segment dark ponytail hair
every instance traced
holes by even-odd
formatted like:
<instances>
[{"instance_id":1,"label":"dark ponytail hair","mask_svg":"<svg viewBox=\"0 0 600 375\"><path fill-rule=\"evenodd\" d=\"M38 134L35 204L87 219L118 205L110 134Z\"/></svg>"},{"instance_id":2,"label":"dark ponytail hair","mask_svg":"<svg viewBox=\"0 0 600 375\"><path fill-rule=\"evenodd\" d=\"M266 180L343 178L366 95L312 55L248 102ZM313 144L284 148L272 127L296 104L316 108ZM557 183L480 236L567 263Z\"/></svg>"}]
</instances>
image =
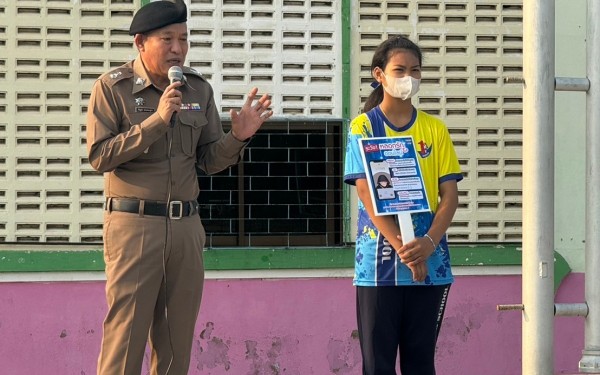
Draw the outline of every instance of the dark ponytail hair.
<instances>
[{"instance_id":1,"label":"dark ponytail hair","mask_svg":"<svg viewBox=\"0 0 600 375\"><path fill-rule=\"evenodd\" d=\"M371 72L377 67L384 71L390 58L393 54L399 50L405 50L413 53L418 60L420 65L422 65L422 53L420 47L405 36L400 35L390 37L379 45L373 55L371 66ZM367 99L362 112L367 112L381 103L384 96L382 85L378 85L372 92Z\"/></svg>"}]
</instances>

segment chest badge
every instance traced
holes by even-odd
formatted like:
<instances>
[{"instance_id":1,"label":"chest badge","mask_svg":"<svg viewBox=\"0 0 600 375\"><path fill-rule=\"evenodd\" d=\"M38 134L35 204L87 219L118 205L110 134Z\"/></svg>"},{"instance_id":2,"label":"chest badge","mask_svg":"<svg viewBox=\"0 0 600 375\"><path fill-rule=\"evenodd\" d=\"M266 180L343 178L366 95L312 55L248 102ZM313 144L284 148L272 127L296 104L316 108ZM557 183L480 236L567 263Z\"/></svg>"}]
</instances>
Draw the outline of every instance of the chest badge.
<instances>
[{"instance_id":1,"label":"chest badge","mask_svg":"<svg viewBox=\"0 0 600 375\"><path fill-rule=\"evenodd\" d=\"M199 103L182 103L181 106L181 110L196 111L201 111L202 109Z\"/></svg>"},{"instance_id":2,"label":"chest badge","mask_svg":"<svg viewBox=\"0 0 600 375\"><path fill-rule=\"evenodd\" d=\"M142 106L146 103L145 102L144 98L140 97L136 98L135 99L136 106Z\"/></svg>"},{"instance_id":3,"label":"chest badge","mask_svg":"<svg viewBox=\"0 0 600 375\"><path fill-rule=\"evenodd\" d=\"M422 140L417 143L418 147L418 152L422 158L426 158L430 155L432 150L432 146L430 145L428 145Z\"/></svg>"}]
</instances>

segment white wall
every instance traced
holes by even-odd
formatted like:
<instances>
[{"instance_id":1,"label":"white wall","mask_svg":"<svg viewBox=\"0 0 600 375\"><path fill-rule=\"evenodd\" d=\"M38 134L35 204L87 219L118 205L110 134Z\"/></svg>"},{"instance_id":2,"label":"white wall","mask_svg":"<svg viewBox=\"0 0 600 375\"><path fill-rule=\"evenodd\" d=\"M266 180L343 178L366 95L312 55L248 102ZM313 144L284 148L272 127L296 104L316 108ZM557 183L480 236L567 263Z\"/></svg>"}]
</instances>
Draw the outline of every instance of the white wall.
<instances>
[{"instance_id":1,"label":"white wall","mask_svg":"<svg viewBox=\"0 0 600 375\"><path fill-rule=\"evenodd\" d=\"M555 153L555 249L564 257L575 272L584 272L585 211L585 150L586 104L585 92L557 92L555 104ZM576 77L581 78L586 76L586 0L557 0L556 5L556 77ZM527 140L523 141L526 148Z\"/></svg>"}]
</instances>

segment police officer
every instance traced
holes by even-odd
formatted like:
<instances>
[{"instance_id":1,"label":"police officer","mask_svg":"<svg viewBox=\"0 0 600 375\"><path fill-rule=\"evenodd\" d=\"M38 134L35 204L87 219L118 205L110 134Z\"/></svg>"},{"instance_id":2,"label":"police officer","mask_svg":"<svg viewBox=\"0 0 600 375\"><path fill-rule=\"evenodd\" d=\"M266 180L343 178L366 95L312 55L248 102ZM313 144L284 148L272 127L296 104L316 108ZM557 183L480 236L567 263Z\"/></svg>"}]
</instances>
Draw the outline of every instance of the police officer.
<instances>
[{"instance_id":1,"label":"police officer","mask_svg":"<svg viewBox=\"0 0 600 375\"><path fill-rule=\"evenodd\" d=\"M151 374L187 374L195 325L201 300L204 277L202 252L205 241L205 233L199 217L196 199L199 193L196 168L208 174L218 172L240 161L247 141L272 114L270 100L266 94L256 100L257 88L252 89L240 111L231 111L232 130L224 134L210 84L199 73L183 65L188 51L187 9L182 0L151 2L140 9L133 18L129 32L139 53L136 59L101 76L94 84L87 113L87 149L91 166L104 174L105 209L103 233L108 311L103 324L103 336L98 365L98 375L140 374L147 339L151 348ZM183 69L183 81L171 83L167 73L173 65Z\"/></svg>"}]
</instances>

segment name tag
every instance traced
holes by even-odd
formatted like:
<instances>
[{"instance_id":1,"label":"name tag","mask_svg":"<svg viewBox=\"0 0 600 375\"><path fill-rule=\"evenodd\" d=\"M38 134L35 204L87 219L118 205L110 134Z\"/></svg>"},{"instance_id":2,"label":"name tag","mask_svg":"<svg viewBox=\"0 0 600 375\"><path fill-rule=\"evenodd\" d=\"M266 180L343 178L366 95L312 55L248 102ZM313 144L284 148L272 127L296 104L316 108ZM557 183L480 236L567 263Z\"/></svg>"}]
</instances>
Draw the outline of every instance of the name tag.
<instances>
[{"instance_id":1,"label":"name tag","mask_svg":"<svg viewBox=\"0 0 600 375\"><path fill-rule=\"evenodd\" d=\"M136 107L135 110L135 112L155 112L155 109L151 108L141 107Z\"/></svg>"}]
</instances>

